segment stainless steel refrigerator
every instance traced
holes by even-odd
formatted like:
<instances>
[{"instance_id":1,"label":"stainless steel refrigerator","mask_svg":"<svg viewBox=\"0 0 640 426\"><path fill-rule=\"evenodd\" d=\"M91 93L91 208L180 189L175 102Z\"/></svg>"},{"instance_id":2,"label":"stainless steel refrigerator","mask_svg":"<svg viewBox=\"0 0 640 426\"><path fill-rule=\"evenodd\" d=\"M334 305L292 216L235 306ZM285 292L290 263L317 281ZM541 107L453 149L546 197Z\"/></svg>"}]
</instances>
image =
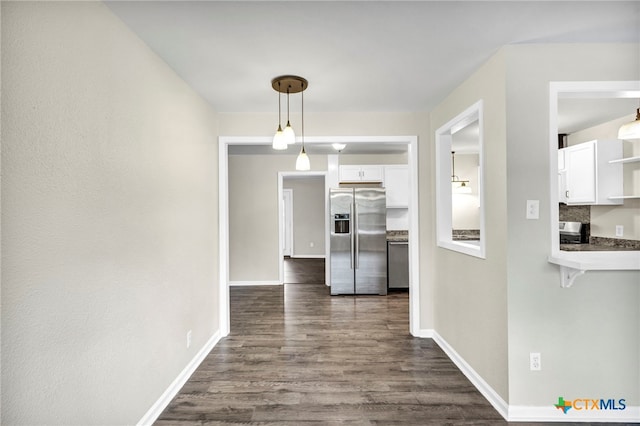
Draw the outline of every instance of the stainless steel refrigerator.
<instances>
[{"instance_id":1,"label":"stainless steel refrigerator","mask_svg":"<svg viewBox=\"0 0 640 426\"><path fill-rule=\"evenodd\" d=\"M387 295L386 197L384 188L338 188L330 190L331 229L330 244L331 294L372 294Z\"/></svg>"}]
</instances>

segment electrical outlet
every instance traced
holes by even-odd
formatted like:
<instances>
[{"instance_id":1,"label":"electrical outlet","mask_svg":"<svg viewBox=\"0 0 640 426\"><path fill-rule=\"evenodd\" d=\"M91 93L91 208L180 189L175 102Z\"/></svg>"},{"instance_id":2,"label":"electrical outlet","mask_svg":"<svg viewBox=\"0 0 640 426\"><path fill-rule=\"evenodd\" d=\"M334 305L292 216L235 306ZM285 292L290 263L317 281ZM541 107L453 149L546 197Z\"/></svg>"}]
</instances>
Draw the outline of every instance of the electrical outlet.
<instances>
[{"instance_id":1,"label":"electrical outlet","mask_svg":"<svg viewBox=\"0 0 640 426\"><path fill-rule=\"evenodd\" d=\"M624 226L622 225L616 225L615 228L615 236L618 237L623 237L624 233Z\"/></svg>"},{"instance_id":2,"label":"electrical outlet","mask_svg":"<svg viewBox=\"0 0 640 426\"><path fill-rule=\"evenodd\" d=\"M315 245L314 242L310 242L309 245L312 249Z\"/></svg>"},{"instance_id":3,"label":"electrical outlet","mask_svg":"<svg viewBox=\"0 0 640 426\"><path fill-rule=\"evenodd\" d=\"M530 353L530 370L533 371L540 371L541 369L541 354L539 353Z\"/></svg>"},{"instance_id":4,"label":"electrical outlet","mask_svg":"<svg viewBox=\"0 0 640 426\"><path fill-rule=\"evenodd\" d=\"M189 330L186 335L186 342L187 348L190 348L192 341L192 332L193 331Z\"/></svg>"},{"instance_id":5,"label":"electrical outlet","mask_svg":"<svg viewBox=\"0 0 640 426\"><path fill-rule=\"evenodd\" d=\"M539 219L539 200L527 200L526 205L526 219Z\"/></svg>"}]
</instances>

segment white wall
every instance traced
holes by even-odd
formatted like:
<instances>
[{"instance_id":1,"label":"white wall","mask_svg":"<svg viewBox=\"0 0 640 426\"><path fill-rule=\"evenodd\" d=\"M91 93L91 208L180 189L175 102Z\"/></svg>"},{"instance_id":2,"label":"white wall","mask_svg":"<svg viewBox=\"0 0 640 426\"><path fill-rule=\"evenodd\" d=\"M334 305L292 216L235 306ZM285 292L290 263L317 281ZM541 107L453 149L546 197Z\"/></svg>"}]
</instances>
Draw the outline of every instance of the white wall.
<instances>
[{"instance_id":1,"label":"white wall","mask_svg":"<svg viewBox=\"0 0 640 426\"><path fill-rule=\"evenodd\" d=\"M212 109L100 2L2 2L2 424L135 424L217 329L217 123ZM193 345L186 349L186 331L193 331Z\"/></svg>"},{"instance_id":2,"label":"white wall","mask_svg":"<svg viewBox=\"0 0 640 426\"><path fill-rule=\"evenodd\" d=\"M569 400L573 398L625 398L629 406L640 406L640 272L605 271L587 272L569 289L560 288L559 267L546 262L550 251L549 159L550 149L549 132L549 81L635 80L640 74L639 45L523 45L506 47L507 69L507 124L508 244L509 356L509 403L520 406L547 406L562 396ZM525 207L527 199L540 199L540 220L526 220ZM542 371L531 372L528 365L530 352L540 352L542 356Z\"/></svg>"},{"instance_id":3,"label":"white wall","mask_svg":"<svg viewBox=\"0 0 640 426\"><path fill-rule=\"evenodd\" d=\"M407 154L389 154L385 155L375 154L364 155L343 153L339 154L339 165L359 165L382 164L387 164L391 165L396 164L407 164L408 162Z\"/></svg>"}]
</instances>

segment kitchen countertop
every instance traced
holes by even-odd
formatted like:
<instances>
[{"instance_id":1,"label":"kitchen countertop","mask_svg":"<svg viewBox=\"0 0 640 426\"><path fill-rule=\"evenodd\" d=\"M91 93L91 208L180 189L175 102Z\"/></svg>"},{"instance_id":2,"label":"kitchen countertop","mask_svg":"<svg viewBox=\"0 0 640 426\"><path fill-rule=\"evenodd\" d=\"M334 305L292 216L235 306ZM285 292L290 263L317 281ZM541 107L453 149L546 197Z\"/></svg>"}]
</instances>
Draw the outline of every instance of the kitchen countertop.
<instances>
[{"instance_id":1,"label":"kitchen countertop","mask_svg":"<svg viewBox=\"0 0 640 426\"><path fill-rule=\"evenodd\" d=\"M631 251L635 249L618 246L614 246L598 244L560 244L560 250L565 251Z\"/></svg>"},{"instance_id":2,"label":"kitchen countertop","mask_svg":"<svg viewBox=\"0 0 640 426\"><path fill-rule=\"evenodd\" d=\"M404 230L391 230L387 231L386 236L388 242L408 242L408 231Z\"/></svg>"},{"instance_id":3,"label":"kitchen countertop","mask_svg":"<svg viewBox=\"0 0 640 426\"><path fill-rule=\"evenodd\" d=\"M585 244L560 244L560 250L569 251L579 251L583 252L588 251L640 251L640 241L636 240L631 240L619 238L611 238L592 236L589 239L589 243Z\"/></svg>"},{"instance_id":4,"label":"kitchen countertop","mask_svg":"<svg viewBox=\"0 0 640 426\"><path fill-rule=\"evenodd\" d=\"M452 241L480 241L480 229L452 229Z\"/></svg>"}]
</instances>

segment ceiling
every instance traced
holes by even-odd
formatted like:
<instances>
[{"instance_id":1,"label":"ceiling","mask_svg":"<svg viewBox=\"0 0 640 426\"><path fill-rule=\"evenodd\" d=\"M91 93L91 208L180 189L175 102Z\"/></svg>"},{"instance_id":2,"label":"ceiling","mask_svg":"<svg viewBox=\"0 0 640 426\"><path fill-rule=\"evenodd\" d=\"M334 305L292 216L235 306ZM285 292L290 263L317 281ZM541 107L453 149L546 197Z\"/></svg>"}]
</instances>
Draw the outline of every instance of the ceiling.
<instances>
[{"instance_id":1,"label":"ceiling","mask_svg":"<svg viewBox=\"0 0 640 426\"><path fill-rule=\"evenodd\" d=\"M274 126L277 120L277 93L271 87L272 78L285 74L301 75L309 81L308 89L304 92L305 112L406 112L429 111L501 47L508 44L528 43L607 42L637 42L640 38L640 2L588 1L372 1L150 1L106 1L109 8L220 113L247 112L274 112ZM291 97L291 110L299 111L299 94Z\"/></svg>"}]
</instances>

